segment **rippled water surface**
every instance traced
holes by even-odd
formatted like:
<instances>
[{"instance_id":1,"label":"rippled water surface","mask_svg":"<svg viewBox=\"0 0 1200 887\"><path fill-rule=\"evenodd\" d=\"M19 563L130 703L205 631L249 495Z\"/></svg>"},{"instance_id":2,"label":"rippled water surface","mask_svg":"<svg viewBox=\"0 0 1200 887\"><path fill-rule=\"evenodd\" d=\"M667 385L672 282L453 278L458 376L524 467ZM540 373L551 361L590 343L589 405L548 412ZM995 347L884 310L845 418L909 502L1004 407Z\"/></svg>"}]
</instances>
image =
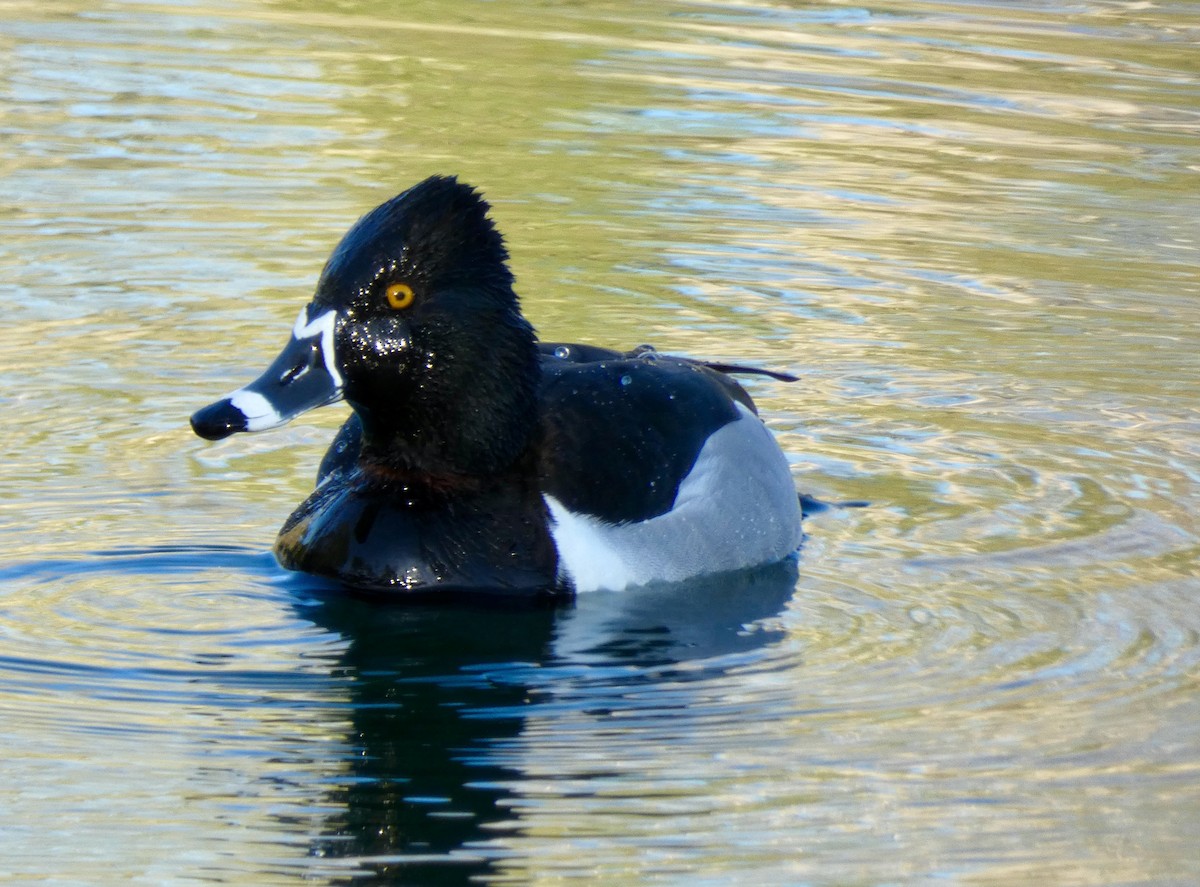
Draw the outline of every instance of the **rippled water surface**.
<instances>
[{"instance_id":1,"label":"rippled water surface","mask_svg":"<svg viewBox=\"0 0 1200 887\"><path fill-rule=\"evenodd\" d=\"M342 883L373 875L394 883L817 884L1190 884L1200 879L1200 583L1197 579L1200 491L1200 5L1193 3L551 3L15 2L0 0L0 405L5 429L0 522L0 881L73 883ZM190 435L188 414L258 373L282 343L332 244L359 213L432 172L453 172L484 189L509 240L527 312L547 337L667 350L788 369L802 382L752 384L804 490L827 500L868 500L871 507L816 515L797 567L641 595L591 595L562 610L383 607L333 597L278 569L269 552L278 524L304 495L342 407L268 434L209 444Z\"/></svg>"}]
</instances>

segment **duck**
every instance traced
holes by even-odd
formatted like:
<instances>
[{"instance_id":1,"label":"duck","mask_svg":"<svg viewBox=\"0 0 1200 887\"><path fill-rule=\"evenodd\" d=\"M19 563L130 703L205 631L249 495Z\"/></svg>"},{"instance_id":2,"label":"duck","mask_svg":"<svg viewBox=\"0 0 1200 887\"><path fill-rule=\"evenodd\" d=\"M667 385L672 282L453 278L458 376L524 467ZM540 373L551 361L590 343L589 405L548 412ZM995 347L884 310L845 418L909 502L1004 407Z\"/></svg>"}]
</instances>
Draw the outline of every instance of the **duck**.
<instances>
[{"instance_id":1,"label":"duck","mask_svg":"<svg viewBox=\"0 0 1200 887\"><path fill-rule=\"evenodd\" d=\"M586 344L542 342L520 308L507 248L481 192L451 176L431 176L360 217L333 250L281 353L256 380L191 415L193 432L208 441L280 427L306 411L344 400L352 410L318 467L315 489L284 522L273 549L281 566L364 592L571 595L598 590L619 591L747 570L793 558L802 541L801 505L786 458L736 374L756 373L794 382L788 373L664 354L648 346L622 350Z\"/></svg>"}]
</instances>

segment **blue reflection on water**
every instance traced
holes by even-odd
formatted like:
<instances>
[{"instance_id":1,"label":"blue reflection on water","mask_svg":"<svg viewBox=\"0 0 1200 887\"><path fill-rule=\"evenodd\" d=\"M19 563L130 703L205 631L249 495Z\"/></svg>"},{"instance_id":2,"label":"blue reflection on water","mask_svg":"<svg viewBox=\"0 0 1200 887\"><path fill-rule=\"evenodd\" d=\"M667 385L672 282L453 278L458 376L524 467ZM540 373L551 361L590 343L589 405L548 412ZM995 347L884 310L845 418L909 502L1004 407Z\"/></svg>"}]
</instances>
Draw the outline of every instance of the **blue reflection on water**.
<instances>
[{"instance_id":1,"label":"blue reflection on water","mask_svg":"<svg viewBox=\"0 0 1200 887\"><path fill-rule=\"evenodd\" d=\"M669 681L677 695L679 683L703 681L726 671L783 635L760 622L780 613L795 588L796 566L792 561L750 574L623 594L592 593L567 606L388 604L307 590L297 609L308 619L350 641L335 667L351 689L349 705L353 728L346 741L354 750L346 776L329 794L338 811L312 849L315 857L352 859L361 870L430 884L459 883L487 872L496 860L489 842L513 827L507 800L516 796L522 776L514 746L536 755L521 738L528 716L559 716L572 709L594 714L616 706L638 706L629 689ZM656 716L663 711L663 699L646 699ZM686 692L676 702L686 708Z\"/></svg>"}]
</instances>

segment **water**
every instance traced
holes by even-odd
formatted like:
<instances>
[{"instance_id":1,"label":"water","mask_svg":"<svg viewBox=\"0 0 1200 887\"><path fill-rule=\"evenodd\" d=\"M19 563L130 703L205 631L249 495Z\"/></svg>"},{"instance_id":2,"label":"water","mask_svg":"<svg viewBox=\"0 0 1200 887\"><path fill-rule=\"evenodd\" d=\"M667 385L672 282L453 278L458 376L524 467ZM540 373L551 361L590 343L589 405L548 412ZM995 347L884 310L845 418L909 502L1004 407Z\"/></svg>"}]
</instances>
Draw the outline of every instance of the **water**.
<instances>
[{"instance_id":1,"label":"water","mask_svg":"<svg viewBox=\"0 0 1200 887\"><path fill-rule=\"evenodd\" d=\"M1200 217L1200 6L1194 3L896 3L885 6L687 3L511 4L63 3L0 2L0 270L4 496L0 501L0 879L70 883L345 883L371 875L398 883L898 884L1187 884L1200 877L1200 611L1197 607L1200 276L1195 218ZM331 245L358 214L431 172L454 172L485 190L508 237L527 312L546 336L755 362L801 374L795 386L755 379L753 390L808 493L873 505L815 516L798 568L637 596L592 595L567 610L385 609L330 597L276 567L268 550L344 413L332 408L280 431L211 445L190 436L186 416L256 374L279 348Z\"/></svg>"}]
</instances>

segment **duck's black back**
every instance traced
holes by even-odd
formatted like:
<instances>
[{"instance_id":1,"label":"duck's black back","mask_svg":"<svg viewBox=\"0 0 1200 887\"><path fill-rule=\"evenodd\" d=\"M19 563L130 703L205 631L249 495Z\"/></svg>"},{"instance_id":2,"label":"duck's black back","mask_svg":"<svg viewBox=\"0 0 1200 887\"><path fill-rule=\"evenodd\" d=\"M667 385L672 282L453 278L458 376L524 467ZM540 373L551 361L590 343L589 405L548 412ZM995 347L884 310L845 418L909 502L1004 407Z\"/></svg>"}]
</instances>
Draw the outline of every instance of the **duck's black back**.
<instances>
[{"instance_id":1,"label":"duck's black back","mask_svg":"<svg viewBox=\"0 0 1200 887\"><path fill-rule=\"evenodd\" d=\"M681 482L693 466L705 441L720 427L738 418L738 411L727 387L738 383L695 362L663 356L650 361L641 358L579 362L545 360L540 401L542 432L539 459L542 489L572 511L616 524L645 520L669 511L674 502Z\"/></svg>"}]
</instances>

